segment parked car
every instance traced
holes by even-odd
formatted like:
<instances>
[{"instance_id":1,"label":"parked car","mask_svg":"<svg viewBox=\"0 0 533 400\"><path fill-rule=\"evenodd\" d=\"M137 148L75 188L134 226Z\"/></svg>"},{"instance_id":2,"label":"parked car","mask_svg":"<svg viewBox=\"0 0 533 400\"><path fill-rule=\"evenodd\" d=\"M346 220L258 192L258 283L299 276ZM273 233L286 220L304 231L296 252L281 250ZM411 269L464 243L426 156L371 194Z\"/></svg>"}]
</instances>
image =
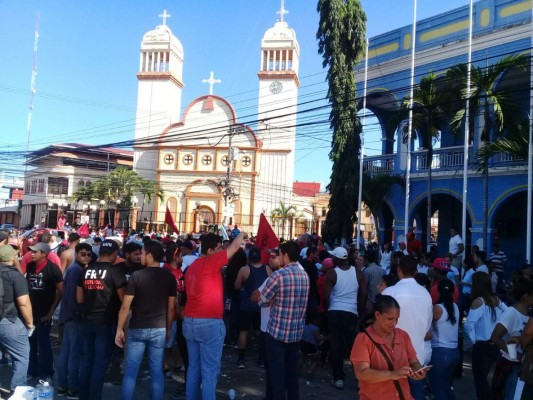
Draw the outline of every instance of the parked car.
<instances>
[{"instance_id":1,"label":"parked car","mask_svg":"<svg viewBox=\"0 0 533 400\"><path fill-rule=\"evenodd\" d=\"M45 228L39 228L35 229L31 229L25 232L19 237L19 241L21 242L22 252L24 254L28 251L28 247L33 245L37 242L38 238L42 233L47 232L58 237L61 240L68 238L69 231L64 230L60 230Z\"/></svg>"},{"instance_id":2,"label":"parked car","mask_svg":"<svg viewBox=\"0 0 533 400\"><path fill-rule=\"evenodd\" d=\"M14 230L19 228L13 224L9 224L5 223L7 224L1 224L0 226L0 230Z\"/></svg>"}]
</instances>

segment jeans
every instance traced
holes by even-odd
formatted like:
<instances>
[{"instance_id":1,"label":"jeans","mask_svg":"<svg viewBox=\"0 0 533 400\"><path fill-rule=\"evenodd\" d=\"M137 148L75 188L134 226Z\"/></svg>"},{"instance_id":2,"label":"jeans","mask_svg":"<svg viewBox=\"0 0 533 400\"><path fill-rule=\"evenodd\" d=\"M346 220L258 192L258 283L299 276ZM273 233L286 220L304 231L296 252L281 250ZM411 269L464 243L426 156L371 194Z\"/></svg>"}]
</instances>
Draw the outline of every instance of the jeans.
<instances>
[{"instance_id":1,"label":"jeans","mask_svg":"<svg viewBox=\"0 0 533 400\"><path fill-rule=\"evenodd\" d=\"M344 370L344 359L350 352L354 342L356 334L358 321L357 315L350 312L333 310L327 312L329 334L330 338L330 359L333 375L333 380L344 380L345 376Z\"/></svg>"},{"instance_id":2,"label":"jeans","mask_svg":"<svg viewBox=\"0 0 533 400\"><path fill-rule=\"evenodd\" d=\"M512 369L505 382L505 388L504 392L505 396L505 400L513 400L519 375L520 373L521 366L520 365L512 368Z\"/></svg>"},{"instance_id":3,"label":"jeans","mask_svg":"<svg viewBox=\"0 0 533 400\"><path fill-rule=\"evenodd\" d=\"M412 398L416 400L425 400L424 391L425 379L421 380L417 380L410 378L408 378L409 385Z\"/></svg>"},{"instance_id":4,"label":"jeans","mask_svg":"<svg viewBox=\"0 0 533 400\"><path fill-rule=\"evenodd\" d=\"M28 337L28 330L19 318L12 322L5 318L0 320L0 344L10 353L12 360L12 366L13 374L10 386L12 391L18 386L27 386L27 375L29 360L30 347Z\"/></svg>"},{"instance_id":5,"label":"jeans","mask_svg":"<svg viewBox=\"0 0 533 400\"><path fill-rule=\"evenodd\" d=\"M35 329L33 335L29 338L30 346L30 355L28 371L30 375L38 377L41 379L45 379L53 376L54 372L53 363L53 357L50 340L51 322L44 323L37 319L34 321Z\"/></svg>"},{"instance_id":6,"label":"jeans","mask_svg":"<svg viewBox=\"0 0 533 400\"><path fill-rule=\"evenodd\" d=\"M222 319L197 318L186 317L183 322L183 333L187 341L187 345L189 358L189 366L187 370L186 396L187 400L216 400L216 388L218 376L220 369L222 352L226 329Z\"/></svg>"},{"instance_id":7,"label":"jeans","mask_svg":"<svg viewBox=\"0 0 533 400\"><path fill-rule=\"evenodd\" d=\"M457 348L433 347L432 351L431 364L433 366L428 375L431 388L434 396L434 400L454 400L455 398L454 393L451 388L453 384L453 379L455 368L459 361L459 352Z\"/></svg>"},{"instance_id":8,"label":"jeans","mask_svg":"<svg viewBox=\"0 0 533 400\"><path fill-rule=\"evenodd\" d=\"M489 399L491 392L490 386L488 380L488 374L500 356L500 352L497 346L487 341L488 342L477 342L473 345L472 354L472 369L477 399L482 400Z\"/></svg>"},{"instance_id":9,"label":"jeans","mask_svg":"<svg viewBox=\"0 0 533 400\"><path fill-rule=\"evenodd\" d=\"M82 336L82 354L80 366L80 391L79 396L80 400L100 400L102 397L102 392L104 381L106 371L113 346L114 336L114 330L112 326L108 325L95 325L81 324Z\"/></svg>"},{"instance_id":10,"label":"jeans","mask_svg":"<svg viewBox=\"0 0 533 400\"><path fill-rule=\"evenodd\" d=\"M81 354L81 346L82 342L81 337L81 323L77 321L71 320L64 323L63 339L60 351L56 361L57 379L57 383L58 387L67 388L71 391L75 392L79 392L79 374Z\"/></svg>"},{"instance_id":11,"label":"jeans","mask_svg":"<svg viewBox=\"0 0 533 400\"><path fill-rule=\"evenodd\" d=\"M151 400L160 400L163 398L164 388L163 362L165 347L166 328L147 328L145 329L129 329L126 345L127 347L125 363L125 370L122 385L121 400L130 400L134 398L136 380L145 350L148 349L148 360L151 382L150 396Z\"/></svg>"},{"instance_id":12,"label":"jeans","mask_svg":"<svg viewBox=\"0 0 533 400\"><path fill-rule=\"evenodd\" d=\"M268 373L269 369L266 344L267 339L270 335L268 333L261 331L260 334L260 338L261 346L263 349L264 353L263 362L265 367L266 373L267 371L265 378L265 400L272 400L272 386L270 382L270 378Z\"/></svg>"},{"instance_id":13,"label":"jeans","mask_svg":"<svg viewBox=\"0 0 533 400\"><path fill-rule=\"evenodd\" d=\"M271 396L269 400L299 400L299 388L298 367L300 342L285 343L277 340L269 334L266 334L265 343L267 364L266 362L267 372L267 380L270 382Z\"/></svg>"}]
</instances>

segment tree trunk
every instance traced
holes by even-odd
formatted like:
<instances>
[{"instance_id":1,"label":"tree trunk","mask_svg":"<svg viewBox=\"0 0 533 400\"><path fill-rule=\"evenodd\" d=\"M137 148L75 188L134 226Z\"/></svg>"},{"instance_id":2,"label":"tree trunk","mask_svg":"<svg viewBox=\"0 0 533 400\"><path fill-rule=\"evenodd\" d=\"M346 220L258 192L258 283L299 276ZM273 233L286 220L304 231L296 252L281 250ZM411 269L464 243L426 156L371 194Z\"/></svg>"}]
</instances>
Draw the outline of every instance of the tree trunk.
<instances>
[{"instance_id":1,"label":"tree trunk","mask_svg":"<svg viewBox=\"0 0 533 400\"><path fill-rule=\"evenodd\" d=\"M428 175L428 183L427 214L427 224L426 249L428 249L431 241L431 228L432 206L432 165L433 147L431 143L428 147L427 158L426 163L427 161Z\"/></svg>"},{"instance_id":2,"label":"tree trunk","mask_svg":"<svg viewBox=\"0 0 533 400\"><path fill-rule=\"evenodd\" d=\"M487 252L488 236L488 204L489 182L489 174L488 167L489 169L488 160L485 160L484 164L483 179L483 221L482 230L483 250ZM467 240L463 237L463 241Z\"/></svg>"}]
</instances>

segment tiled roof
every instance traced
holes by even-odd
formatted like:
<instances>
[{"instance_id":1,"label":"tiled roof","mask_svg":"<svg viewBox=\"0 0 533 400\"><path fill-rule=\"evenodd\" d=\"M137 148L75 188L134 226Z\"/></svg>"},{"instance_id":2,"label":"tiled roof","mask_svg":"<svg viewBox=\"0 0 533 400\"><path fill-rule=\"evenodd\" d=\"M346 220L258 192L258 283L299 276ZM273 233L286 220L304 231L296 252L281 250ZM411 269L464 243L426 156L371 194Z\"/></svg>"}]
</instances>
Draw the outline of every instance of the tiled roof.
<instances>
[{"instance_id":1,"label":"tiled roof","mask_svg":"<svg viewBox=\"0 0 533 400\"><path fill-rule=\"evenodd\" d=\"M320 183L318 182L293 182L293 193L298 196L307 197L312 197L316 195L316 194L320 192Z\"/></svg>"}]
</instances>

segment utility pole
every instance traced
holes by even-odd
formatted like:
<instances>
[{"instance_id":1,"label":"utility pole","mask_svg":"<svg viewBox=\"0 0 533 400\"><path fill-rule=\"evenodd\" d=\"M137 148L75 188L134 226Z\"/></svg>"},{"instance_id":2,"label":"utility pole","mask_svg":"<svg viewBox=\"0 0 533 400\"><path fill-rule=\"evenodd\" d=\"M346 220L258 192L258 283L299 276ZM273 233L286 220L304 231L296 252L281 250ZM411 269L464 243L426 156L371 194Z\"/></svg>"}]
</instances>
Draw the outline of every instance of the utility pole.
<instances>
[{"instance_id":1,"label":"utility pole","mask_svg":"<svg viewBox=\"0 0 533 400\"><path fill-rule=\"evenodd\" d=\"M31 81L30 100L28 106L27 129L26 157L25 167L25 171L27 171L27 161L29 153L30 141L31 126L33 106L33 99L36 92L35 86L37 74L37 52L39 36L39 29L40 13L37 13L35 21L34 38L33 52L32 69Z\"/></svg>"},{"instance_id":2,"label":"utility pole","mask_svg":"<svg viewBox=\"0 0 533 400\"><path fill-rule=\"evenodd\" d=\"M223 220L223 224L226 224L227 212L229 203L232 202L238 198L238 195L233 187L231 183L231 179L232 165L235 158L237 154L236 148L232 146L233 137L238 134L244 133L244 126L240 124L230 125L228 132L229 136L228 145L227 164L226 177L219 182L219 189L221 190L224 197L224 206L225 210Z\"/></svg>"}]
</instances>

